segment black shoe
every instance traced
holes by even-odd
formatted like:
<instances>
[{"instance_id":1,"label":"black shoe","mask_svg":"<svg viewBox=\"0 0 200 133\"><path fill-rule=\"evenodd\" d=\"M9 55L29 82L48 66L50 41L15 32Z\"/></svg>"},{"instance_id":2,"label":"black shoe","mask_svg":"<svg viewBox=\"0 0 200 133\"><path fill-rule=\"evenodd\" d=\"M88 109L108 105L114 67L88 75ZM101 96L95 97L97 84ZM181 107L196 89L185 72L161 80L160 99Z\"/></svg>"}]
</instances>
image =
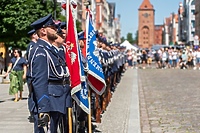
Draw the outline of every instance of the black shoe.
<instances>
[{"instance_id":1,"label":"black shoe","mask_svg":"<svg viewBox=\"0 0 200 133\"><path fill-rule=\"evenodd\" d=\"M85 128L82 128L82 127L78 129L78 133L86 133Z\"/></svg>"},{"instance_id":2,"label":"black shoe","mask_svg":"<svg viewBox=\"0 0 200 133\"><path fill-rule=\"evenodd\" d=\"M96 125L92 124L92 130L94 130L98 127Z\"/></svg>"},{"instance_id":3,"label":"black shoe","mask_svg":"<svg viewBox=\"0 0 200 133\"><path fill-rule=\"evenodd\" d=\"M113 93L115 91L115 87L112 87L111 90Z\"/></svg>"}]
</instances>

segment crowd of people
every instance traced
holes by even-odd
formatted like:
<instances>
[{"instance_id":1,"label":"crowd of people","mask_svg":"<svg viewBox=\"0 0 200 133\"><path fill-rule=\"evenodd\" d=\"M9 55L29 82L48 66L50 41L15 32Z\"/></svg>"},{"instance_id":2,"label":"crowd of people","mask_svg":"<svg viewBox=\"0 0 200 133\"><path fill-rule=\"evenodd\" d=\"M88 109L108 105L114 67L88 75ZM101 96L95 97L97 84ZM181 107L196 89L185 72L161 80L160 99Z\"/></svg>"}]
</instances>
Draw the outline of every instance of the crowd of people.
<instances>
[{"instance_id":1,"label":"crowd of people","mask_svg":"<svg viewBox=\"0 0 200 133\"><path fill-rule=\"evenodd\" d=\"M147 68L170 69L195 69L193 70L199 69L200 71L200 48L196 47L195 48L191 47L188 47L190 46L179 49L172 47L161 48L157 50L140 50L136 51L132 50L128 50L128 61L129 67L134 68L140 68L144 69ZM155 67L151 66L153 61L156 65Z\"/></svg>"}]
</instances>

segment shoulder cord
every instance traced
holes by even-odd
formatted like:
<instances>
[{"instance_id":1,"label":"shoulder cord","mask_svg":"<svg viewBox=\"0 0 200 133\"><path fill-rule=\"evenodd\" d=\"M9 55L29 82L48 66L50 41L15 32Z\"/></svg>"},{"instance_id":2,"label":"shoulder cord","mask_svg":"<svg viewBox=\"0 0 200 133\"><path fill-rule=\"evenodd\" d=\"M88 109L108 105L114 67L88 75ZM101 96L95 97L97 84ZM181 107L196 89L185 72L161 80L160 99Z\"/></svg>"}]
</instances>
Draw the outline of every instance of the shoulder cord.
<instances>
[{"instance_id":1,"label":"shoulder cord","mask_svg":"<svg viewBox=\"0 0 200 133\"><path fill-rule=\"evenodd\" d=\"M63 66L60 66L61 70L61 74L57 73L59 72L57 71L52 59L47 51L45 50L46 53L49 61L50 67L55 75L58 77L62 78L64 75L64 71L62 67Z\"/></svg>"}]
</instances>

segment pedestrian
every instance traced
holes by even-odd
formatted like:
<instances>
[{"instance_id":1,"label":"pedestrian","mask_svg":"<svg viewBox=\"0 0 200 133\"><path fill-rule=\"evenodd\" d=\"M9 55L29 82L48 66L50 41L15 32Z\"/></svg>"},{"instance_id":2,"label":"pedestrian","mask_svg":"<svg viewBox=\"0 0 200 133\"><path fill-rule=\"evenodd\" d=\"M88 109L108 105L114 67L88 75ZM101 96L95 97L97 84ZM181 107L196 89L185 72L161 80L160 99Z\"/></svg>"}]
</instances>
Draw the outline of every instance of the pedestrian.
<instances>
[{"instance_id":1,"label":"pedestrian","mask_svg":"<svg viewBox=\"0 0 200 133\"><path fill-rule=\"evenodd\" d=\"M26 78L27 65L27 61L22 57L22 53L20 49L14 49L14 56L11 60L9 64L8 69L5 75L5 77L7 77L9 73L10 82L9 93L10 95L14 95L15 96L15 100L13 101L17 102L18 100L22 100L23 83L23 82ZM19 99L18 98L18 92L20 92Z\"/></svg>"},{"instance_id":2,"label":"pedestrian","mask_svg":"<svg viewBox=\"0 0 200 133\"><path fill-rule=\"evenodd\" d=\"M172 53L172 66L174 69L177 68L177 63L178 53L176 49L174 48L173 52Z\"/></svg>"},{"instance_id":3,"label":"pedestrian","mask_svg":"<svg viewBox=\"0 0 200 133\"><path fill-rule=\"evenodd\" d=\"M156 54L155 52L154 56L156 63L156 68L161 68L160 55L158 52L158 50L156 50Z\"/></svg>"},{"instance_id":4,"label":"pedestrian","mask_svg":"<svg viewBox=\"0 0 200 133\"><path fill-rule=\"evenodd\" d=\"M147 62L147 52L144 50L142 50L141 61L142 59L142 68L145 69Z\"/></svg>"},{"instance_id":5,"label":"pedestrian","mask_svg":"<svg viewBox=\"0 0 200 133\"><path fill-rule=\"evenodd\" d=\"M133 57L132 53L130 49L128 49L127 53L128 57L127 61L128 59L128 67L131 68L133 67Z\"/></svg>"},{"instance_id":6,"label":"pedestrian","mask_svg":"<svg viewBox=\"0 0 200 133\"><path fill-rule=\"evenodd\" d=\"M138 69L137 64L137 54L138 53L134 52L133 57L133 68Z\"/></svg>"},{"instance_id":7,"label":"pedestrian","mask_svg":"<svg viewBox=\"0 0 200 133\"><path fill-rule=\"evenodd\" d=\"M3 56L3 52L1 52L0 55L0 74L2 74L5 66L4 64L5 64Z\"/></svg>"},{"instance_id":8,"label":"pedestrian","mask_svg":"<svg viewBox=\"0 0 200 133\"><path fill-rule=\"evenodd\" d=\"M38 20L30 25L35 29L37 34L38 34L39 38L36 45L34 45L30 52L29 62L29 67L28 71L30 71L30 75L26 77L31 79L26 81L32 81L27 85L31 86L28 88L31 88L29 98L29 110L34 113L34 133L44 133L44 126L49 127L49 131L52 133L57 133L57 130L60 119L63 119L62 123L64 132L68 132L67 115L67 108L72 106L70 85L69 80L69 74L67 69L67 65L65 60L59 56L60 52L59 53L59 48L62 43L58 43L59 39L60 39L57 32L57 28L55 24L51 14L50 14ZM50 121L50 127L47 125Z\"/></svg>"}]
</instances>

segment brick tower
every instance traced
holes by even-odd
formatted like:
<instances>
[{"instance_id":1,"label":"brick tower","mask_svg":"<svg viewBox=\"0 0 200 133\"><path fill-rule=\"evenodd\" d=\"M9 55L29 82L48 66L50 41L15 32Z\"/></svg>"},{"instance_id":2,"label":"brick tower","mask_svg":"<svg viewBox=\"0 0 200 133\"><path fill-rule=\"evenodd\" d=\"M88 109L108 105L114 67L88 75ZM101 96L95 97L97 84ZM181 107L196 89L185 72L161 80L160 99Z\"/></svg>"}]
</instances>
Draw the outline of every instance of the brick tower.
<instances>
[{"instance_id":1,"label":"brick tower","mask_svg":"<svg viewBox=\"0 0 200 133\"><path fill-rule=\"evenodd\" d=\"M139 47L144 48L150 48L154 43L154 13L155 11L153 6L150 2L149 0L143 0L143 1L138 10L139 19L138 34L138 43Z\"/></svg>"}]
</instances>

